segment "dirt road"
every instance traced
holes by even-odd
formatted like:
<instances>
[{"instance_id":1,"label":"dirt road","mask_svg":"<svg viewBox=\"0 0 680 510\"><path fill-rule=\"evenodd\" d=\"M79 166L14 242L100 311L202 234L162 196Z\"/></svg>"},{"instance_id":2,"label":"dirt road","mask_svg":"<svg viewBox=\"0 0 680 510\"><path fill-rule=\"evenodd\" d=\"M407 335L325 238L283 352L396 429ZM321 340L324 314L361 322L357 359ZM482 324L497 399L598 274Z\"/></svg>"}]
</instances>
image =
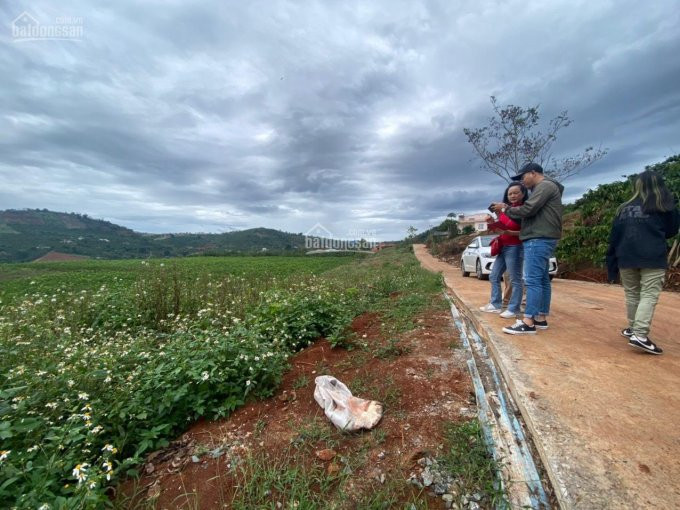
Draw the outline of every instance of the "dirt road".
<instances>
[{"instance_id":1,"label":"dirt road","mask_svg":"<svg viewBox=\"0 0 680 510\"><path fill-rule=\"evenodd\" d=\"M653 356L630 348L619 331L626 326L623 290L618 286L563 280L554 280L550 329L533 336L513 336L502 333L502 327L512 321L479 311L478 307L487 303L490 295L490 283L462 277L459 269L432 257L422 245L413 245L416 255L426 269L443 273L447 285L460 300L486 340L508 384L530 430L563 508L593 509L610 508L646 508L667 509L680 507L680 294L662 293L650 336L666 351L660 356Z\"/></svg>"}]
</instances>

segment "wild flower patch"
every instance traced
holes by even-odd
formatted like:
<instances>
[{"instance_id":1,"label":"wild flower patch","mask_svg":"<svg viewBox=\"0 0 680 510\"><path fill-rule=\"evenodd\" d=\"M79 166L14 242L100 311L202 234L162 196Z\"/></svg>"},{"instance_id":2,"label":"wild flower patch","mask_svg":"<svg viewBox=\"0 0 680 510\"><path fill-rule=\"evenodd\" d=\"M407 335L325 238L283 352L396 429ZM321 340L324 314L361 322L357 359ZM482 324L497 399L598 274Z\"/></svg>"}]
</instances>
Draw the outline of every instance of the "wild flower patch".
<instances>
[{"instance_id":1,"label":"wild flower patch","mask_svg":"<svg viewBox=\"0 0 680 510\"><path fill-rule=\"evenodd\" d=\"M194 275L157 264L141 274L131 286L103 285L94 290L74 290L66 285L44 292L30 292L33 286L27 281L28 292L12 303L0 304L0 440L0 506L65 508L101 506L108 501L105 489L122 474L134 474L134 468L150 450L161 446L196 418L225 416L252 396L269 396L278 383L290 353L338 327L336 321L346 320L341 301L312 274L302 274L295 280L277 275L227 275L220 279ZM177 308L158 308L166 301ZM168 312L161 319L159 309Z\"/></svg>"}]
</instances>

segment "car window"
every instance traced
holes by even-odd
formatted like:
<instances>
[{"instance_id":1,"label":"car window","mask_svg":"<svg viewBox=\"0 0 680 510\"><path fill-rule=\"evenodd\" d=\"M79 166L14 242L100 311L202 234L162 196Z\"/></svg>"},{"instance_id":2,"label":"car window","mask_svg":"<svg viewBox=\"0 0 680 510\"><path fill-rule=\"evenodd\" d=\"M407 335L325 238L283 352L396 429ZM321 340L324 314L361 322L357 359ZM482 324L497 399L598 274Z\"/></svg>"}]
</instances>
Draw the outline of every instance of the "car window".
<instances>
[{"instance_id":1,"label":"car window","mask_svg":"<svg viewBox=\"0 0 680 510\"><path fill-rule=\"evenodd\" d=\"M477 248L477 239L474 239L468 246L468 248Z\"/></svg>"},{"instance_id":2,"label":"car window","mask_svg":"<svg viewBox=\"0 0 680 510\"><path fill-rule=\"evenodd\" d=\"M494 237L495 236L487 236L479 238L481 240L483 248L484 247L489 247Z\"/></svg>"}]
</instances>

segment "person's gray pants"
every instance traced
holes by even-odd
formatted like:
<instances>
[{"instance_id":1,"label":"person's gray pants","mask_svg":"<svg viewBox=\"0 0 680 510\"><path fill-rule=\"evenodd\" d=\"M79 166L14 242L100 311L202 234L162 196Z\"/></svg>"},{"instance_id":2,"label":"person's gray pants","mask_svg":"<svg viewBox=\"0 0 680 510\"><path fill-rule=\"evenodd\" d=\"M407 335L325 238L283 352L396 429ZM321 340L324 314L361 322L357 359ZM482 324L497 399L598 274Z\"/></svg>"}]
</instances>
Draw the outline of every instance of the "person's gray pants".
<instances>
[{"instance_id":1,"label":"person's gray pants","mask_svg":"<svg viewBox=\"0 0 680 510\"><path fill-rule=\"evenodd\" d=\"M655 308L663 285L665 274L665 269L646 269L622 268L620 271L621 281L624 288L628 321L629 327L636 336L644 338L648 336Z\"/></svg>"}]
</instances>

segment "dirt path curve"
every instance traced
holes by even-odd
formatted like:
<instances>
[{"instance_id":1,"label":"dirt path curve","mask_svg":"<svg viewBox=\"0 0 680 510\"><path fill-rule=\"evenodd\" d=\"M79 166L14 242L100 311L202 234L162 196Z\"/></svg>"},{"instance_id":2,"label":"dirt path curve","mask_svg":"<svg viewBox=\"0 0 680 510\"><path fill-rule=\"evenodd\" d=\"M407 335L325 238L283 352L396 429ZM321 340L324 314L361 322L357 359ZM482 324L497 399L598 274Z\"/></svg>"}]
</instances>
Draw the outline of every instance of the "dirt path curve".
<instances>
[{"instance_id":1,"label":"dirt path curve","mask_svg":"<svg viewBox=\"0 0 680 510\"><path fill-rule=\"evenodd\" d=\"M490 291L489 283L461 276L459 269L432 257L423 245L414 245L415 254L426 269L443 273L447 285L462 304L485 338L521 410L563 508L594 509L612 508L639 509L644 508L667 509L680 508L680 294L664 292L657 307L651 335L665 351L661 357L635 351L619 333L625 325L624 296L620 286L561 280L554 280L550 329L533 336L515 336L504 334L501 328L509 322L496 315L479 312L478 307L488 302Z\"/></svg>"}]
</instances>

